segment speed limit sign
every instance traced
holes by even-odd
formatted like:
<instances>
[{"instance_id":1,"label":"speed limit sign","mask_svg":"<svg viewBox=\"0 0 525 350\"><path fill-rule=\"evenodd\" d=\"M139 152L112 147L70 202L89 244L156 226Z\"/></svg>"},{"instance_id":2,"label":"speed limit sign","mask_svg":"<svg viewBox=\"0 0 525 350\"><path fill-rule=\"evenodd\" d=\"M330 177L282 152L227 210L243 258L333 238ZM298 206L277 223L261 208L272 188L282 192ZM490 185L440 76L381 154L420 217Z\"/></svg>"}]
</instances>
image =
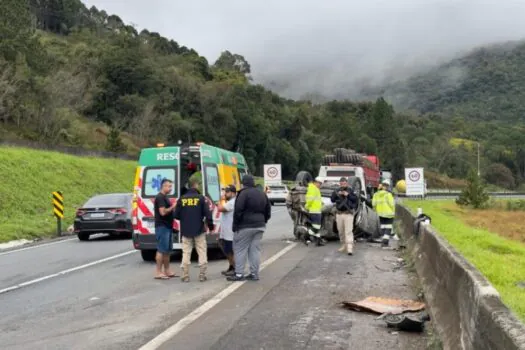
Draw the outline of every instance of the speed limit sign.
<instances>
[{"instance_id":1,"label":"speed limit sign","mask_svg":"<svg viewBox=\"0 0 525 350\"><path fill-rule=\"evenodd\" d=\"M280 184L282 180L281 169L281 164L268 164L264 165L264 179L266 184Z\"/></svg>"},{"instance_id":2,"label":"speed limit sign","mask_svg":"<svg viewBox=\"0 0 525 350\"><path fill-rule=\"evenodd\" d=\"M406 193L407 196L424 196L425 194L424 168L406 168L405 171Z\"/></svg>"}]
</instances>

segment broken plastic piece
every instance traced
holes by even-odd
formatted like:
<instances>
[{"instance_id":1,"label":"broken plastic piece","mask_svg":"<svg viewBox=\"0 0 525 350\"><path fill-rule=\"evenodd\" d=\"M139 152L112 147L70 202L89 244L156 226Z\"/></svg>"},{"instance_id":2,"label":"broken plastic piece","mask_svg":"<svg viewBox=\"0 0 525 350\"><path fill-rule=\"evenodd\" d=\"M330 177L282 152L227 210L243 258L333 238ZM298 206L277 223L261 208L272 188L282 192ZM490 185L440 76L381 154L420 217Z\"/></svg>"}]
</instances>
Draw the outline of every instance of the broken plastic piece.
<instances>
[{"instance_id":1,"label":"broken plastic piece","mask_svg":"<svg viewBox=\"0 0 525 350\"><path fill-rule=\"evenodd\" d=\"M377 297L366 297L368 298L355 302L347 302L345 301L342 303L345 307L355 311L365 311L380 314L400 314L409 311L416 312L425 309L425 304L420 302L409 300L392 299Z\"/></svg>"}]
</instances>

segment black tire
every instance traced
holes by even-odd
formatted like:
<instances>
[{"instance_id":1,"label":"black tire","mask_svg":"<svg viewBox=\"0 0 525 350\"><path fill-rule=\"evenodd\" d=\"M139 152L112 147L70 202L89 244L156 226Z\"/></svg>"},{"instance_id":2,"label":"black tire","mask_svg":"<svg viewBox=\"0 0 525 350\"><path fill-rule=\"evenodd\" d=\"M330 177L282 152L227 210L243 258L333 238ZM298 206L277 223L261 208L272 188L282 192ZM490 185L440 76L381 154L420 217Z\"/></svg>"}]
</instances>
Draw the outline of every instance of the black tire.
<instances>
[{"instance_id":1,"label":"black tire","mask_svg":"<svg viewBox=\"0 0 525 350\"><path fill-rule=\"evenodd\" d=\"M155 260L156 254L156 250L141 250L141 255L143 260L147 262L154 262Z\"/></svg>"},{"instance_id":2,"label":"black tire","mask_svg":"<svg viewBox=\"0 0 525 350\"><path fill-rule=\"evenodd\" d=\"M89 237L90 237L89 233L81 232L80 231L77 235L78 239L81 241L89 241Z\"/></svg>"},{"instance_id":3,"label":"black tire","mask_svg":"<svg viewBox=\"0 0 525 350\"><path fill-rule=\"evenodd\" d=\"M336 162L339 163L343 163L344 161L345 149L341 148L337 148L333 150L335 151L334 152L336 157Z\"/></svg>"},{"instance_id":4,"label":"black tire","mask_svg":"<svg viewBox=\"0 0 525 350\"><path fill-rule=\"evenodd\" d=\"M313 181L313 177L312 176L309 172L305 171L301 171L297 174L296 179L296 183L303 184L305 187L309 182Z\"/></svg>"}]
</instances>

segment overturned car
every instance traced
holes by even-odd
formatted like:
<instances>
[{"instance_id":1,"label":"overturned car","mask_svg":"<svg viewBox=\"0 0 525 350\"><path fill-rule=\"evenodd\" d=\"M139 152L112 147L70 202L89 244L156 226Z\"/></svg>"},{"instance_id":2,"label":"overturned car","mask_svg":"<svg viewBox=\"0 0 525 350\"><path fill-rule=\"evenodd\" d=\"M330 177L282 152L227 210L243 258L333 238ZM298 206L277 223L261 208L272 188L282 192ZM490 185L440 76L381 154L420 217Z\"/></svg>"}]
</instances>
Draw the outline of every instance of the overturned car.
<instances>
[{"instance_id":1,"label":"overturned car","mask_svg":"<svg viewBox=\"0 0 525 350\"><path fill-rule=\"evenodd\" d=\"M293 222L293 234L297 240L303 240L308 234L308 229L309 221L308 214L305 209L307 186L313 179L312 175L305 171L300 171L296 177L296 184L291 188L286 201L286 205L290 216ZM379 219L377 215L371 208L370 198L365 198L362 191L357 210L354 216L354 238L365 238L369 240L379 239L380 231ZM339 239L335 217L336 213L336 209L334 205L331 201L331 194L339 187L339 183L335 182L324 182L320 188L323 199L322 218L322 222L320 234L323 239L330 240ZM352 177L348 179L349 185L353 188L358 188L359 179Z\"/></svg>"}]
</instances>

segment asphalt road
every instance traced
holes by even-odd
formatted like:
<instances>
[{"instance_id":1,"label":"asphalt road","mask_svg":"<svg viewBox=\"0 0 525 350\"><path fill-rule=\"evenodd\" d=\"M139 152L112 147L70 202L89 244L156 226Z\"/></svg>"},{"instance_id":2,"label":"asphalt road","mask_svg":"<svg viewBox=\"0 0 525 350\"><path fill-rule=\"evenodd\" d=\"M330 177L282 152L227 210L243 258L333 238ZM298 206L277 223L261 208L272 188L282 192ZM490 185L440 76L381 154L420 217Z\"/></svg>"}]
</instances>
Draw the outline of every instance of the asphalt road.
<instances>
[{"instance_id":1,"label":"asphalt road","mask_svg":"<svg viewBox=\"0 0 525 350\"><path fill-rule=\"evenodd\" d=\"M320 248L291 245L291 223L284 207L275 207L273 218L263 239L263 261L273 257L274 261L261 272L261 281L241 284L229 294L225 294L235 283L226 282L219 273L226 265L225 260L210 260L208 283L197 283L198 267L194 264L191 283L184 284L178 279L159 281L153 279L153 265L142 261L139 253L133 251L129 240L113 240L102 237L86 242L71 239L0 254L0 348L5 349L138 349L174 326L183 328L161 346L166 349L356 349L424 349L424 337L420 335L392 334L372 316L341 309L337 304L343 299L357 299L369 295L413 297L407 276L403 271L383 272L369 266L371 262L388 267L385 257L394 257L394 252L360 243L354 257L337 254L335 244ZM187 322L192 313L211 302L217 303L191 323Z\"/></svg>"}]
</instances>

